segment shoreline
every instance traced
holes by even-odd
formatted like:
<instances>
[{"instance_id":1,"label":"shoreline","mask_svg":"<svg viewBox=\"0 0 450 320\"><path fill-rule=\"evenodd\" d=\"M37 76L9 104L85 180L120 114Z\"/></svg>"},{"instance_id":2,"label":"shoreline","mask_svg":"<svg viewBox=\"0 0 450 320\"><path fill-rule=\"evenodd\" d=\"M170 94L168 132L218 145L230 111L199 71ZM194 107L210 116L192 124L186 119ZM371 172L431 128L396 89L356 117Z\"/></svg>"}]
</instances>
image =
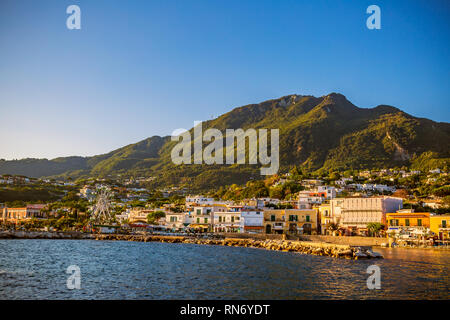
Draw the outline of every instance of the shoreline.
<instances>
[{"instance_id":1,"label":"shoreline","mask_svg":"<svg viewBox=\"0 0 450 320\"><path fill-rule=\"evenodd\" d=\"M58 239L73 240L124 241L147 242L180 243L210 245L216 245L238 247L246 247L287 252L297 252L299 253L357 260L360 259L371 259L384 258L381 254L372 251L372 247L364 246L354 246L321 242L289 240L260 240L245 238L226 238L221 239L207 238L201 238L186 236L139 235L107 234L94 234L75 232L53 232L31 231L0 231L0 239Z\"/></svg>"}]
</instances>

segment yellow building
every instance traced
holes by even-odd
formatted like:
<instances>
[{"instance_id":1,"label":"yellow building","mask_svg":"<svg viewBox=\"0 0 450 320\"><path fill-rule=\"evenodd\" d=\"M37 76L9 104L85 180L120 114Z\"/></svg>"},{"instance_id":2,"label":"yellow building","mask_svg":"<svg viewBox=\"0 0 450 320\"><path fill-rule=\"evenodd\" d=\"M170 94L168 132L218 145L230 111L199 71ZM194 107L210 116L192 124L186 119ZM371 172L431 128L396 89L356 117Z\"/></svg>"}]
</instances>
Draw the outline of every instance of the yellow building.
<instances>
[{"instance_id":1,"label":"yellow building","mask_svg":"<svg viewBox=\"0 0 450 320\"><path fill-rule=\"evenodd\" d=\"M47 218L47 214L44 210L47 206L43 204L32 204L25 207L16 208L12 208L6 207L0 210L0 217L3 222L9 221L7 222L17 223L21 221L31 220L32 218L39 219L43 219Z\"/></svg>"},{"instance_id":2,"label":"yellow building","mask_svg":"<svg viewBox=\"0 0 450 320\"><path fill-rule=\"evenodd\" d=\"M285 210L264 210L264 227L265 233L269 234L276 233L282 234L284 232L285 226Z\"/></svg>"},{"instance_id":3,"label":"yellow building","mask_svg":"<svg viewBox=\"0 0 450 320\"><path fill-rule=\"evenodd\" d=\"M327 234L327 229L330 224L335 222L334 219L331 214L331 205L329 204L323 204L318 207L319 215L320 233L323 234Z\"/></svg>"},{"instance_id":4,"label":"yellow building","mask_svg":"<svg viewBox=\"0 0 450 320\"><path fill-rule=\"evenodd\" d=\"M440 240L450 240L450 214L447 214L443 215L435 215L430 217L430 230L438 236Z\"/></svg>"},{"instance_id":5,"label":"yellow building","mask_svg":"<svg viewBox=\"0 0 450 320\"><path fill-rule=\"evenodd\" d=\"M430 213L426 212L399 212L395 213L386 213L386 225L388 229L392 228L403 227L417 227L430 228Z\"/></svg>"},{"instance_id":6,"label":"yellow building","mask_svg":"<svg viewBox=\"0 0 450 320\"><path fill-rule=\"evenodd\" d=\"M294 209L275 209L271 210L264 210L264 231L269 234L274 233L283 234L307 234L316 233L318 225L317 210L311 209L300 210Z\"/></svg>"}]
</instances>

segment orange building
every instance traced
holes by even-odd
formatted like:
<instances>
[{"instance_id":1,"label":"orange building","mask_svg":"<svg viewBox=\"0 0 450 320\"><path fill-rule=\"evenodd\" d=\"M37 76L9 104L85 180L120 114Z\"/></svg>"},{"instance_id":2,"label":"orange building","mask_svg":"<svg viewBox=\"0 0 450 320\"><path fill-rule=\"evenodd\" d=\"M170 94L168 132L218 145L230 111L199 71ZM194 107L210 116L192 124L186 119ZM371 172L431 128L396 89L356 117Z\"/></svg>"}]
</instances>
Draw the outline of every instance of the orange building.
<instances>
[{"instance_id":1,"label":"orange building","mask_svg":"<svg viewBox=\"0 0 450 320\"><path fill-rule=\"evenodd\" d=\"M430 228L430 213L426 212L399 212L395 213L386 213L386 225L388 230L392 228L407 227L417 227Z\"/></svg>"}]
</instances>

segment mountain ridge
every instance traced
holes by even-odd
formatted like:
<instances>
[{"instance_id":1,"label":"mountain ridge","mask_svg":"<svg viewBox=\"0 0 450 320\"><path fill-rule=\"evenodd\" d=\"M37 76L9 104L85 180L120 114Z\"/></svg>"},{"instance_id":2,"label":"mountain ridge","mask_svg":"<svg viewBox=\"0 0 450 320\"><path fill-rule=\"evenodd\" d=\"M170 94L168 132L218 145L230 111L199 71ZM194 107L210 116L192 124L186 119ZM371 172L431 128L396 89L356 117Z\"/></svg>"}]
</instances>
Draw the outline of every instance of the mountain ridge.
<instances>
[{"instance_id":1,"label":"mountain ridge","mask_svg":"<svg viewBox=\"0 0 450 320\"><path fill-rule=\"evenodd\" d=\"M295 165L305 166L312 171L322 168L336 170L372 168L386 166L414 166L417 158L423 166L425 157L428 162L447 164L450 157L450 124L412 116L393 106L379 105L373 108L361 108L356 106L340 93L332 93L320 97L293 94L255 104L250 104L238 107L213 119L203 122L203 129L216 128L223 132L225 129L276 128L280 129L280 164L282 169ZM171 141L170 136L152 136L136 143L127 145L104 154L87 157L61 157L50 160L44 159L0 160L0 174L19 174L36 177L78 177L118 175L133 176L156 176L161 185L188 184L211 185L216 181L219 185L245 182L245 179L258 179L257 170L260 166L250 165L235 166L217 165L176 166L171 162L170 151L176 143ZM213 183L206 182L209 178Z\"/></svg>"}]
</instances>

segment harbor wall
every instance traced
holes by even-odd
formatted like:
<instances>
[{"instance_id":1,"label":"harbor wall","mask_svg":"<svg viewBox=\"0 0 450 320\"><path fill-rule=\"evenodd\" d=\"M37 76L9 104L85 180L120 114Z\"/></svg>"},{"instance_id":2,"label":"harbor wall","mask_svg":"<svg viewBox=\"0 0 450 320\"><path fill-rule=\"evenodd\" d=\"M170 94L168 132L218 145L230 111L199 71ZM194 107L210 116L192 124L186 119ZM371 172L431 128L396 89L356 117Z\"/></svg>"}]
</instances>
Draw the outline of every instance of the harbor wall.
<instances>
[{"instance_id":1,"label":"harbor wall","mask_svg":"<svg viewBox=\"0 0 450 320\"><path fill-rule=\"evenodd\" d=\"M383 243L387 243L389 241L385 238L365 237L352 236L354 237L342 236L307 235L297 236L288 236L281 234L257 234L235 233L217 233L216 235L222 238L234 238L260 240L295 240L327 243L334 244L354 246L379 246ZM91 239L95 238L95 235L87 233L83 233L74 231L68 232L54 232L32 231L0 231L0 239L82 239Z\"/></svg>"},{"instance_id":2,"label":"harbor wall","mask_svg":"<svg viewBox=\"0 0 450 320\"><path fill-rule=\"evenodd\" d=\"M293 235L273 234L260 234L238 233L218 233L218 235L228 238L254 239L257 240L281 240L285 239L290 240L296 240L317 242L321 242L354 246L379 246L383 243L387 243L388 242L387 238L364 237L356 236L336 236L314 235L305 235L297 236Z\"/></svg>"},{"instance_id":3,"label":"harbor wall","mask_svg":"<svg viewBox=\"0 0 450 320\"><path fill-rule=\"evenodd\" d=\"M261 234L241 233L216 233L217 235L229 238L251 239L260 240L282 240L283 238L283 234Z\"/></svg>"},{"instance_id":4,"label":"harbor wall","mask_svg":"<svg viewBox=\"0 0 450 320\"><path fill-rule=\"evenodd\" d=\"M327 243L340 244L354 246L379 246L383 243L388 243L388 238L372 237L350 236L337 236L315 235L302 235L299 240L306 241L324 242Z\"/></svg>"}]
</instances>

